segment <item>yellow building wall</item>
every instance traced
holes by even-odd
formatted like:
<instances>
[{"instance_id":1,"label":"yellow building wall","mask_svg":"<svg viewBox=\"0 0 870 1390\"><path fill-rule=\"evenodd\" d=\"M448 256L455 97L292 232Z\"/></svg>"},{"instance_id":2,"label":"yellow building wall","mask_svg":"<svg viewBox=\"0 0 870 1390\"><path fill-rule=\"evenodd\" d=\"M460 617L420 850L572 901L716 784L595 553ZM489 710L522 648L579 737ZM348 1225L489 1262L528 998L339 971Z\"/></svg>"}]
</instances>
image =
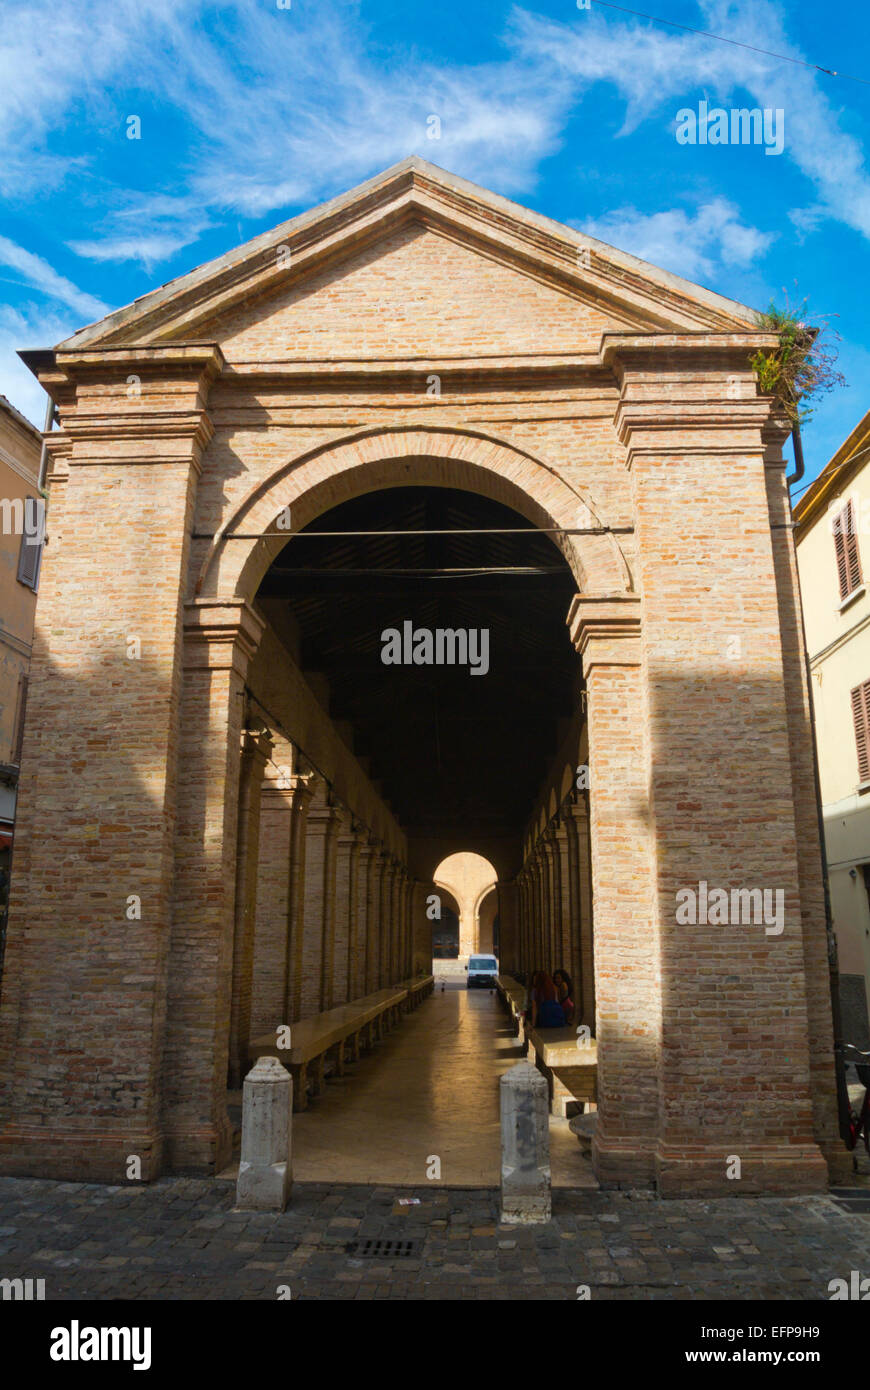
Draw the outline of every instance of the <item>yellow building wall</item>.
<instances>
[{"instance_id":1,"label":"yellow building wall","mask_svg":"<svg viewBox=\"0 0 870 1390\"><path fill-rule=\"evenodd\" d=\"M797 556L811 673L833 921L837 939L841 977L863 977L866 1009L870 1015L870 906L862 865L870 863L870 784L860 785L850 691L870 678L870 454L866 464L847 477L830 507L825 507L797 537ZM840 597L832 519L852 499L864 587L841 602ZM857 1027L844 1007L844 1028ZM846 984L854 991L855 979Z\"/></svg>"}]
</instances>

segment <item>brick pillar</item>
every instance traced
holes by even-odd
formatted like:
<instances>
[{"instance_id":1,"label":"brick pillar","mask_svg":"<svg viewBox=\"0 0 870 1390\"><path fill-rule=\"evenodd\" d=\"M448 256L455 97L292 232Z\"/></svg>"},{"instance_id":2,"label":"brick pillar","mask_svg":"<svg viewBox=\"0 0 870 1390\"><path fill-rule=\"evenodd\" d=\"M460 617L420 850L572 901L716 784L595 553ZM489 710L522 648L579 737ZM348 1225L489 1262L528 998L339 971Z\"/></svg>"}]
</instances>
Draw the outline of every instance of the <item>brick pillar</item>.
<instances>
[{"instance_id":1,"label":"brick pillar","mask_svg":"<svg viewBox=\"0 0 870 1390\"><path fill-rule=\"evenodd\" d=\"M560 849L555 824L552 822L545 833L544 844L547 889L550 910L549 915L547 945L547 958L549 963L545 968L551 974L563 964L562 955L562 882Z\"/></svg>"},{"instance_id":2,"label":"brick pillar","mask_svg":"<svg viewBox=\"0 0 870 1390\"><path fill-rule=\"evenodd\" d=\"M361 835L356 887L357 891L356 935L351 999L361 998L369 992L367 966L370 942L374 929L374 922L371 916L371 889L370 885L374 847L363 830Z\"/></svg>"},{"instance_id":3,"label":"brick pillar","mask_svg":"<svg viewBox=\"0 0 870 1390\"><path fill-rule=\"evenodd\" d=\"M636 529L637 574L644 596L643 657L647 699L647 816L655 832L654 864L662 993L659 1137L655 1155L659 1188L663 1193L807 1191L825 1186L827 1173L814 1133L813 1094L809 1065L809 1003L815 969L805 950L798 848L793 730L764 464L770 401L760 396L747 360L757 338L699 341L692 335L649 357L648 344L624 343L612 358L623 391L616 422L630 474ZM700 883L723 894L729 917L733 892L780 894L781 922L711 921L701 906ZM741 1181L724 1178L728 1155L741 1158ZM678 516L680 563L674 564L674 525ZM694 895L696 922L689 920L687 894ZM596 790L592 781L593 855ZM764 1104L758 1104L759 1077L763 1077Z\"/></svg>"},{"instance_id":4,"label":"brick pillar","mask_svg":"<svg viewBox=\"0 0 870 1390\"><path fill-rule=\"evenodd\" d=\"M313 772L300 773L293 781L293 814L291 826L287 953L285 976L286 1003L284 1012L287 1022L296 1022L302 1017L303 999L303 971L302 962L305 937L305 895L308 839L307 832L308 814L316 792L318 779Z\"/></svg>"},{"instance_id":5,"label":"brick pillar","mask_svg":"<svg viewBox=\"0 0 870 1390\"><path fill-rule=\"evenodd\" d=\"M377 988L384 989L390 982L390 951L393 920L392 915L392 899L393 865L392 856L387 852L381 852L382 865L380 883L380 900L378 958L378 981Z\"/></svg>"},{"instance_id":6,"label":"brick pillar","mask_svg":"<svg viewBox=\"0 0 870 1390\"><path fill-rule=\"evenodd\" d=\"M294 836L294 823L304 822L310 792L309 779L290 770L296 766L295 749L278 737L271 765L267 766L261 797L260 828L260 850L258 874L251 1032L255 1038L293 1020L293 1015L288 1008L288 981L291 959L291 903L299 888L298 833ZM294 847L296 852L294 873Z\"/></svg>"},{"instance_id":7,"label":"brick pillar","mask_svg":"<svg viewBox=\"0 0 870 1390\"><path fill-rule=\"evenodd\" d=\"M357 882L360 848L359 829L351 821L338 833L336 856L336 890L334 967L329 1007L348 1002L351 997L350 982L356 947L358 892Z\"/></svg>"},{"instance_id":8,"label":"brick pillar","mask_svg":"<svg viewBox=\"0 0 870 1390\"><path fill-rule=\"evenodd\" d=\"M568 850L569 832L564 816L560 814L553 831L554 845L557 868L558 902L557 918L558 932L556 951L557 968L562 968L569 972L574 980L575 958L575 946L578 936L578 922L573 913L576 891L572 893L571 873L572 867Z\"/></svg>"},{"instance_id":9,"label":"brick pillar","mask_svg":"<svg viewBox=\"0 0 870 1390\"><path fill-rule=\"evenodd\" d=\"M813 754L810 699L794 540L782 452L787 434L780 423L770 422L762 433L768 501L772 530L774 569L778 594L797 840L806 981L810 1074L815 1136L826 1159L832 1184L850 1182L851 1158L840 1140L832 1053L828 1044L832 1031L831 982L829 970L827 928Z\"/></svg>"},{"instance_id":10,"label":"brick pillar","mask_svg":"<svg viewBox=\"0 0 870 1390\"><path fill-rule=\"evenodd\" d=\"M521 892L518 880L499 881L497 885L500 930L498 959L501 974L521 969L520 958L520 939L519 909Z\"/></svg>"},{"instance_id":11,"label":"brick pillar","mask_svg":"<svg viewBox=\"0 0 870 1390\"><path fill-rule=\"evenodd\" d=\"M384 867L384 858L379 841L371 840L372 850L369 866L366 960L366 994L372 993L380 989L380 946L382 923L381 891Z\"/></svg>"},{"instance_id":12,"label":"brick pillar","mask_svg":"<svg viewBox=\"0 0 870 1390\"><path fill-rule=\"evenodd\" d=\"M181 756L179 770L174 909L171 938L166 1049L164 1054L166 1143L169 1166L175 1169L218 1171L230 1158L232 1135L226 1108L235 912L237 834L244 681L248 664L262 633L262 623L244 601L195 601L186 604Z\"/></svg>"},{"instance_id":13,"label":"brick pillar","mask_svg":"<svg viewBox=\"0 0 870 1390\"><path fill-rule=\"evenodd\" d=\"M543 851L537 846L531 861L532 903L530 944L532 959L531 968L533 972L546 969L545 906L544 865Z\"/></svg>"},{"instance_id":14,"label":"brick pillar","mask_svg":"<svg viewBox=\"0 0 870 1390\"><path fill-rule=\"evenodd\" d=\"M155 1178L162 1165L161 1063L165 1017L178 765L183 593L201 452L212 430L205 408L209 384L222 366L219 348L166 345L156 348L103 348L59 352L40 377L60 409L63 436L51 450L68 464L68 480L53 489L36 624L15 832L15 852L0 1020L0 1173L123 1182L128 1153L139 1156L143 1178ZM137 395L126 390L127 376L138 378Z\"/></svg>"},{"instance_id":15,"label":"brick pillar","mask_svg":"<svg viewBox=\"0 0 870 1390\"><path fill-rule=\"evenodd\" d=\"M427 899L438 892L434 884L421 882L415 880L412 885L413 957L413 974L432 973L433 963L433 947L432 942L433 922L427 915Z\"/></svg>"},{"instance_id":16,"label":"brick pillar","mask_svg":"<svg viewBox=\"0 0 870 1390\"><path fill-rule=\"evenodd\" d=\"M300 958L301 1018L309 1018L327 1008L334 956L336 838L342 818L342 812L329 802L327 787L320 780L317 792L309 808L306 826L306 860Z\"/></svg>"},{"instance_id":17,"label":"brick pillar","mask_svg":"<svg viewBox=\"0 0 870 1390\"><path fill-rule=\"evenodd\" d=\"M251 1015L261 801L264 772L274 744L268 732L258 733L244 730L241 739L239 805L236 856L236 883L228 1078L229 1087L236 1090L241 1084L247 1068L247 1052L251 1034Z\"/></svg>"},{"instance_id":18,"label":"brick pillar","mask_svg":"<svg viewBox=\"0 0 870 1390\"><path fill-rule=\"evenodd\" d=\"M529 910L528 901L529 886L528 881L528 873L525 866L517 878L519 889L519 939L520 943L519 958L519 970L525 974L529 968L528 923Z\"/></svg>"},{"instance_id":19,"label":"brick pillar","mask_svg":"<svg viewBox=\"0 0 870 1390\"><path fill-rule=\"evenodd\" d=\"M599 1115L593 1147L594 1168L602 1184L650 1184L655 1178L654 1153L658 1127L658 1052L661 1008L653 867L655 849L647 797L646 705L641 656L639 602L633 595L611 601L577 597L569 615L572 637L582 657L586 679L590 753L592 870L595 908Z\"/></svg>"},{"instance_id":20,"label":"brick pillar","mask_svg":"<svg viewBox=\"0 0 870 1390\"><path fill-rule=\"evenodd\" d=\"M595 980L591 869L588 806L582 793L576 791L564 811L569 857L569 871L572 900L571 912L573 925L572 968L577 972L574 976L577 1020L588 1025L594 1034L596 1029L595 1002Z\"/></svg>"}]
</instances>

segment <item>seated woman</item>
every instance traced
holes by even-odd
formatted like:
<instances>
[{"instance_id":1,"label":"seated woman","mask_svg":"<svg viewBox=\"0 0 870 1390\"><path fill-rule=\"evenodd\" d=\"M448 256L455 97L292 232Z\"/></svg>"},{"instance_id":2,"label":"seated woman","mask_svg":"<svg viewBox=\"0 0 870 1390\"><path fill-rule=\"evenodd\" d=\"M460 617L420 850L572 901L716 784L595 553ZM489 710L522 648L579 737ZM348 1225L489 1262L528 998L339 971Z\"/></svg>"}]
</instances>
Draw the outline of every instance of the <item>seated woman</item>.
<instances>
[{"instance_id":1,"label":"seated woman","mask_svg":"<svg viewBox=\"0 0 870 1390\"><path fill-rule=\"evenodd\" d=\"M556 987L550 975L542 971L535 974L531 996L531 1027L536 1028L563 1027L565 1020L562 1008L558 1000Z\"/></svg>"},{"instance_id":2,"label":"seated woman","mask_svg":"<svg viewBox=\"0 0 870 1390\"><path fill-rule=\"evenodd\" d=\"M573 1023L575 1014L575 1005L573 999L573 987L571 979L565 970L559 969L554 972L553 977L557 992L558 1001L562 1008L564 1026Z\"/></svg>"}]
</instances>

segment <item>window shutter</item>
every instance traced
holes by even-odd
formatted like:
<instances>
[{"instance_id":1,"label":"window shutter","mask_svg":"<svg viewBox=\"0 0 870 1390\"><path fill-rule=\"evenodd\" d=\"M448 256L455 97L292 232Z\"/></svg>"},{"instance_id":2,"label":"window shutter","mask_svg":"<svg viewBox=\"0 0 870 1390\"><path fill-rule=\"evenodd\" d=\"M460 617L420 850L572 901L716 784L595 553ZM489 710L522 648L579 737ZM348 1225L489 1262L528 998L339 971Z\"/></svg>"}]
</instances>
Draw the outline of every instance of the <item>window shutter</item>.
<instances>
[{"instance_id":1,"label":"window shutter","mask_svg":"<svg viewBox=\"0 0 870 1390\"><path fill-rule=\"evenodd\" d=\"M862 579L857 535L854 523L854 509L850 500L835 519L835 551L841 600L861 586Z\"/></svg>"},{"instance_id":2,"label":"window shutter","mask_svg":"<svg viewBox=\"0 0 870 1390\"><path fill-rule=\"evenodd\" d=\"M23 674L19 677L19 699L17 715L17 723L14 754L14 764L20 767L22 750L28 691L28 676Z\"/></svg>"},{"instance_id":3,"label":"window shutter","mask_svg":"<svg viewBox=\"0 0 870 1390\"><path fill-rule=\"evenodd\" d=\"M43 541L36 541L25 532L22 536L19 556L18 575L18 580L36 592L38 587L43 545Z\"/></svg>"},{"instance_id":4,"label":"window shutter","mask_svg":"<svg viewBox=\"0 0 870 1390\"><path fill-rule=\"evenodd\" d=\"M862 783L870 780L870 679L852 690L851 696L858 760L859 781Z\"/></svg>"}]
</instances>

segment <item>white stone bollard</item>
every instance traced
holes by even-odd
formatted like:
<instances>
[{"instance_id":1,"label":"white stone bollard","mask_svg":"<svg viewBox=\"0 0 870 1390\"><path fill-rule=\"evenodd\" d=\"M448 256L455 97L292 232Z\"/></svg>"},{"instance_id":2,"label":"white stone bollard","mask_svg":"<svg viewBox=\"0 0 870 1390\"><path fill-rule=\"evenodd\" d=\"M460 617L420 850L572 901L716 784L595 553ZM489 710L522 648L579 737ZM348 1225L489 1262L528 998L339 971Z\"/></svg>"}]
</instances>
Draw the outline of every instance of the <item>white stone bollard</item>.
<instances>
[{"instance_id":1,"label":"white stone bollard","mask_svg":"<svg viewBox=\"0 0 870 1390\"><path fill-rule=\"evenodd\" d=\"M551 1177L549 1143L549 1094L546 1078L529 1062L521 1062L505 1072L500 1079L501 1152L501 1222L509 1224L547 1223L551 1218Z\"/></svg>"},{"instance_id":2,"label":"white stone bollard","mask_svg":"<svg viewBox=\"0 0 870 1390\"><path fill-rule=\"evenodd\" d=\"M290 1074L274 1056L262 1056L244 1079L241 1152L236 1201L237 1208L252 1210L285 1210L292 1185L292 1164L291 1141L293 1080Z\"/></svg>"}]
</instances>

